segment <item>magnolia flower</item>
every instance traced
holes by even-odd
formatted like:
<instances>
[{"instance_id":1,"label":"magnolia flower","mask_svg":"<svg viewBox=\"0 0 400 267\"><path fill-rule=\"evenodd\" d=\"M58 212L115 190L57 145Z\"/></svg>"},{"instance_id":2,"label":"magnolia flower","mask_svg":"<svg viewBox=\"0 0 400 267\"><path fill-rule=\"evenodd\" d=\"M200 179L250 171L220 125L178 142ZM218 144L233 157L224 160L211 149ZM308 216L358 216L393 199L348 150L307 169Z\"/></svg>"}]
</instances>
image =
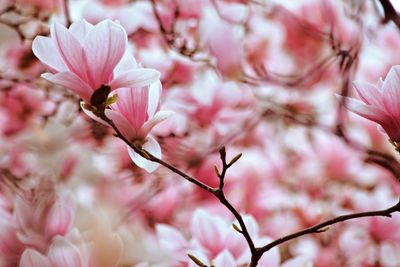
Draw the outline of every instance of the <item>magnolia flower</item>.
<instances>
[{"instance_id":1,"label":"magnolia flower","mask_svg":"<svg viewBox=\"0 0 400 267\"><path fill-rule=\"evenodd\" d=\"M110 108L105 111L106 116L111 119L123 136L133 143L140 146L155 156L159 158L161 157L161 149L157 141L149 134L153 127L171 115L172 111L158 111L159 107L159 101L161 90L161 83L158 81L149 87L129 88L120 88L114 92L118 95L118 99L116 103L110 105ZM128 151L131 158L135 164L149 172L153 172L157 168L158 164L145 159L135 152L132 148L128 147Z\"/></svg>"},{"instance_id":2,"label":"magnolia flower","mask_svg":"<svg viewBox=\"0 0 400 267\"><path fill-rule=\"evenodd\" d=\"M356 82L354 86L362 101L346 97L345 100L345 106L351 111L363 117L379 124L393 142L400 142L400 108L399 104L400 94L400 65L391 68L384 81L381 80L377 85L363 82Z\"/></svg>"},{"instance_id":3,"label":"magnolia flower","mask_svg":"<svg viewBox=\"0 0 400 267\"><path fill-rule=\"evenodd\" d=\"M79 95L86 103L90 103L92 94L103 85L107 85L112 90L122 87L136 87L148 85L160 78L157 70L142 68L138 67L132 58L128 56L123 60L124 54L126 54L127 39L127 35L124 29L118 24L110 20L105 20L95 25L93 25L83 20L73 23L68 29L58 23L51 24L51 37L37 36L33 42L32 47L33 52L43 63L49 67L52 73L45 73L41 76L51 82L67 87Z\"/></svg>"},{"instance_id":4,"label":"magnolia flower","mask_svg":"<svg viewBox=\"0 0 400 267\"><path fill-rule=\"evenodd\" d=\"M79 231L73 230L68 237L64 237L58 236L54 237L53 241L51 245L48 250L47 255L44 255L36 250L31 248L27 249L22 253L19 266L22 267L90 267L90 256L86 245L81 237Z\"/></svg>"}]
</instances>

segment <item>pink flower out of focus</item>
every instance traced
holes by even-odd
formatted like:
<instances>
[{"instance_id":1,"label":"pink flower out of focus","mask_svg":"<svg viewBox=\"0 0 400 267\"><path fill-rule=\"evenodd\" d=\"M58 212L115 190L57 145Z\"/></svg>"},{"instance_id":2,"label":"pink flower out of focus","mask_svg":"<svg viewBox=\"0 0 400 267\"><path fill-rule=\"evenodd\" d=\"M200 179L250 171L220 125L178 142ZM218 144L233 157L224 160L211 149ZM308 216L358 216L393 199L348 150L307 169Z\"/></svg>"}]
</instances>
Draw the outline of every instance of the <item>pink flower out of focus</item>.
<instances>
[{"instance_id":1,"label":"pink flower out of focus","mask_svg":"<svg viewBox=\"0 0 400 267\"><path fill-rule=\"evenodd\" d=\"M362 101L346 97L345 102L345 106L351 111L363 117L379 124L393 142L400 142L400 108L399 104L400 96L400 65L391 68L384 81L379 81L377 85L363 82L356 82L354 86Z\"/></svg>"},{"instance_id":2,"label":"pink flower out of focus","mask_svg":"<svg viewBox=\"0 0 400 267\"><path fill-rule=\"evenodd\" d=\"M172 112L170 111L158 111L161 91L161 84L159 80L148 87L130 88L120 88L114 92L118 95L118 99L116 103L110 105L110 109L106 109L105 113L107 117L111 119L123 136L133 143L140 146L155 156L161 159L161 149L158 143L149 133L157 124L170 116ZM145 159L135 152L132 148L128 147L128 151L131 158L135 164L149 172L153 172L158 166L158 164Z\"/></svg>"},{"instance_id":3,"label":"pink flower out of focus","mask_svg":"<svg viewBox=\"0 0 400 267\"><path fill-rule=\"evenodd\" d=\"M80 96L86 103L90 103L90 99L93 93L103 85L107 85L113 90L122 87L135 87L144 85L148 85L159 78L159 72L155 70L137 67L131 67L137 64L127 64L122 60L126 52L127 40L127 36L126 32L122 26L110 20L105 20L95 25L93 25L84 20L73 23L68 29L57 22L51 25L51 37L38 36L34 40L32 46L33 53L39 58L41 62L48 66L53 73L42 73L42 77L49 81L72 90Z\"/></svg>"}]
</instances>

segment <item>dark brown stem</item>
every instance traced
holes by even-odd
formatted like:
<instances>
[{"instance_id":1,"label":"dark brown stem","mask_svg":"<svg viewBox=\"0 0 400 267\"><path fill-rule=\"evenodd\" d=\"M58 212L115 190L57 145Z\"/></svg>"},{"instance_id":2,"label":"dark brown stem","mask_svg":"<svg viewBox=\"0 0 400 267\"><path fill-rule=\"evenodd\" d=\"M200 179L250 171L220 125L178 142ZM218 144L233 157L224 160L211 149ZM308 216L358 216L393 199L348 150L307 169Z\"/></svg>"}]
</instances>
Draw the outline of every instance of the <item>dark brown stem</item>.
<instances>
[{"instance_id":1,"label":"dark brown stem","mask_svg":"<svg viewBox=\"0 0 400 267\"><path fill-rule=\"evenodd\" d=\"M64 0L64 11L66 22L66 27L68 28L71 24L72 23L70 14L69 9L69 0Z\"/></svg>"},{"instance_id":2,"label":"dark brown stem","mask_svg":"<svg viewBox=\"0 0 400 267\"><path fill-rule=\"evenodd\" d=\"M222 164L222 170L220 174L217 170L217 175L220 181L218 189L214 194L220 201L234 216L237 220L241 228L240 231L246 240L250 249L252 255L256 250L254 243L249 233L242 217L239 213L230 203L226 198L223 189L224 189L224 185L226 173L229 168L242 156L240 154L236 156L227 164L226 157L226 151L224 146L219 151Z\"/></svg>"},{"instance_id":3,"label":"dark brown stem","mask_svg":"<svg viewBox=\"0 0 400 267\"><path fill-rule=\"evenodd\" d=\"M251 261L248 266L253 267L257 266L258 262L264 253L281 244L305 235L315 233L320 233L326 231L328 226L341 222L358 218L376 216L392 217L392 213L400 211L400 201L392 207L382 210L356 213L339 216L291 234L287 235L267 244L262 247L255 247L254 243L249 233L242 217L239 213L230 203L227 199L223 191L226 173L229 168L240 158L240 154L234 157L228 164L226 160L226 152L224 147L219 150L222 163L222 169L220 173L217 167L216 172L220 180L218 188L213 188L180 170L174 166L154 156L147 151L137 146L125 138L113 122L102 112L95 114L100 118L109 124L114 130L117 136L133 149L137 153L146 159L160 164L192 183L204 190L214 195L234 216L237 220L241 228L239 232L243 235L247 242L251 252ZM379 155L373 153L370 155L379 156Z\"/></svg>"},{"instance_id":4,"label":"dark brown stem","mask_svg":"<svg viewBox=\"0 0 400 267\"><path fill-rule=\"evenodd\" d=\"M106 122L115 130L116 136L122 140L137 153L141 156L148 160L158 163L163 166L182 177L186 180L196 185L202 189L213 194L234 216L238 222L241 228L240 231L246 240L251 251L252 255L256 252L256 248L252 239L248 231L244 221L242 217L239 213L230 203L227 199L223 191L224 185L225 176L228 169L240 158L241 154L235 156L228 164L226 161L226 153L224 147L220 149L220 153L221 159L223 166L221 173L217 173L220 180L219 187L215 188L209 186L203 183L197 179L185 173L174 166L154 156L150 153L142 148L137 146L123 136L112 120L107 117L104 112L99 112L94 114ZM259 258L253 262L253 256L252 259L252 264L249 266L256 266Z\"/></svg>"},{"instance_id":5,"label":"dark brown stem","mask_svg":"<svg viewBox=\"0 0 400 267\"><path fill-rule=\"evenodd\" d=\"M305 235L314 233L318 233L326 231L328 226L338 223L358 218L375 216L392 217L392 213L400 211L400 201L396 203L396 204L389 208L381 210L364 212L356 213L345 215L339 216L323 222L302 230L288 235L280 238L264 246L257 249L257 253L262 254L275 247L290 240L292 240Z\"/></svg>"},{"instance_id":6,"label":"dark brown stem","mask_svg":"<svg viewBox=\"0 0 400 267\"><path fill-rule=\"evenodd\" d=\"M213 188L205 184L193 177L183 172L177 168L170 164L154 156L148 152L138 147L131 142L123 136L112 120L110 120L104 113L100 113L95 115L97 115L97 116L106 122L113 128L116 133L117 137L121 139L122 140L137 153L143 157L149 160L160 164L169 169L173 172L177 174L182 177L188 181L209 192L215 194L216 189Z\"/></svg>"},{"instance_id":7,"label":"dark brown stem","mask_svg":"<svg viewBox=\"0 0 400 267\"><path fill-rule=\"evenodd\" d=\"M379 0L379 1L382 6L384 11L384 15L383 22L386 23L390 21L393 21L398 28L400 29L400 17L393 6L389 0Z\"/></svg>"}]
</instances>

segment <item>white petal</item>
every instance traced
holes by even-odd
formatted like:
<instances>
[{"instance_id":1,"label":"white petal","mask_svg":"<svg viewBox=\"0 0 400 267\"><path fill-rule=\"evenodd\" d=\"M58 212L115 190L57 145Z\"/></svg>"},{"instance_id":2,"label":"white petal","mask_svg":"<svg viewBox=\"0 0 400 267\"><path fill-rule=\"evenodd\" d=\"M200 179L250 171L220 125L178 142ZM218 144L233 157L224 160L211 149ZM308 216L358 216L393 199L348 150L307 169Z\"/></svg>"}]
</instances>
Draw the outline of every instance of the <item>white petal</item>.
<instances>
[{"instance_id":1,"label":"white petal","mask_svg":"<svg viewBox=\"0 0 400 267\"><path fill-rule=\"evenodd\" d=\"M144 123L141 129L141 134L145 135L146 136L152 129L154 127L159 123L173 115L175 113L172 111L164 110L156 113L153 118L148 121Z\"/></svg>"},{"instance_id":2,"label":"white petal","mask_svg":"<svg viewBox=\"0 0 400 267\"><path fill-rule=\"evenodd\" d=\"M92 111L85 108L85 102L81 101L80 103L80 107L81 107L84 113L94 120L104 125L109 126L108 123L107 123L94 114Z\"/></svg>"},{"instance_id":3,"label":"white petal","mask_svg":"<svg viewBox=\"0 0 400 267\"><path fill-rule=\"evenodd\" d=\"M93 92L93 90L81 79L78 76L71 72L61 72L56 74L46 73L42 74L41 77L47 80L56 84L61 85L67 88L68 89L70 89L80 96L84 101L89 103L90 102L90 98Z\"/></svg>"},{"instance_id":4,"label":"white petal","mask_svg":"<svg viewBox=\"0 0 400 267\"><path fill-rule=\"evenodd\" d=\"M52 267L50 260L46 257L40 253L35 250L31 249L26 249L22 254L19 266L22 267Z\"/></svg>"},{"instance_id":5,"label":"white petal","mask_svg":"<svg viewBox=\"0 0 400 267\"><path fill-rule=\"evenodd\" d=\"M223 252L218 254L214 261L215 265L215 266L222 267L230 267L237 266L235 260L230 252L225 249Z\"/></svg>"},{"instance_id":6,"label":"white petal","mask_svg":"<svg viewBox=\"0 0 400 267\"><path fill-rule=\"evenodd\" d=\"M138 65L136 61L131 52L127 51L125 51L125 52L120 62L119 62L114 70L114 77L117 77L121 75L122 74L134 69L138 68Z\"/></svg>"},{"instance_id":7,"label":"white petal","mask_svg":"<svg viewBox=\"0 0 400 267\"><path fill-rule=\"evenodd\" d=\"M150 85L154 82L158 80L160 76L159 72L153 69L141 68L137 68L124 73L115 78L109 85L110 85L112 89L115 89L123 87L136 88Z\"/></svg>"},{"instance_id":8,"label":"white petal","mask_svg":"<svg viewBox=\"0 0 400 267\"><path fill-rule=\"evenodd\" d=\"M79 20L81 21L74 22L69 28L69 30L72 34L80 43L82 45L84 41L86 36L88 33L94 26L86 21L87 20Z\"/></svg>"},{"instance_id":9,"label":"white petal","mask_svg":"<svg viewBox=\"0 0 400 267\"><path fill-rule=\"evenodd\" d=\"M159 79L157 81L150 85L149 92L149 98L147 114L148 114L149 118L151 118L153 117L155 112L159 109L160 98L162 89L162 85Z\"/></svg>"},{"instance_id":10,"label":"white petal","mask_svg":"<svg viewBox=\"0 0 400 267\"><path fill-rule=\"evenodd\" d=\"M134 163L141 168L145 169L147 172L151 173L157 169L159 165L159 164L148 160L142 157L133 150L132 148L128 147L128 151L129 155ZM149 152L154 156L158 158L161 158L161 148L158 143L153 137L149 136L148 135L147 140L147 141L143 146L144 149Z\"/></svg>"},{"instance_id":11,"label":"white petal","mask_svg":"<svg viewBox=\"0 0 400 267\"><path fill-rule=\"evenodd\" d=\"M41 36L37 36L34 40L32 44L32 50L35 56L43 63L53 70L58 71L64 71L69 70L65 64L62 59L54 42L52 38Z\"/></svg>"}]
</instances>

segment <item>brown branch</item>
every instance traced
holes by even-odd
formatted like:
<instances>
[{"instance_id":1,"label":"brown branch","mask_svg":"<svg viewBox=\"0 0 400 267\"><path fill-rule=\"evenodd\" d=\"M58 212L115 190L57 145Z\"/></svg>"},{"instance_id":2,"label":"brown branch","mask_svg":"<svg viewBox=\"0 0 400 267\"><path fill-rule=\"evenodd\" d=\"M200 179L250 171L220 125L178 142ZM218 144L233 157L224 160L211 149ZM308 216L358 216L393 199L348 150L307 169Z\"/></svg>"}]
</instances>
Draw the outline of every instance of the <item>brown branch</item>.
<instances>
[{"instance_id":1,"label":"brown branch","mask_svg":"<svg viewBox=\"0 0 400 267\"><path fill-rule=\"evenodd\" d=\"M204 190L214 195L234 216L238 222L241 228L240 232L246 240L250 249L252 255L251 264L248 266L256 266L259 258L253 258L253 254L255 256L256 248L252 239L248 231L244 221L242 217L239 213L230 203L227 199L223 191L224 185L225 176L227 171L241 156L241 154L236 156L227 164L226 157L226 152L224 146L219 150L221 159L223 166L221 174L216 167L216 173L220 180L219 187L215 188L211 187L195 178L185 173L174 166L152 155L152 154L140 147L125 138L116 126L113 121L106 116L103 109L98 112L95 112L96 116L97 116L107 123L114 129L116 136L126 143L130 147L137 153L144 158L153 162L155 162L167 168L173 172L177 174L186 180L194 184Z\"/></svg>"},{"instance_id":2,"label":"brown branch","mask_svg":"<svg viewBox=\"0 0 400 267\"><path fill-rule=\"evenodd\" d=\"M141 156L148 160L155 162L165 167L182 177L186 180L196 185L204 190L213 194L215 193L216 189L213 188L191 176L183 172L174 166L152 155L152 154L137 146L124 137L122 134L113 122L102 112L95 114L100 118L106 122L115 130L116 136L126 143L130 147L137 153Z\"/></svg>"},{"instance_id":3,"label":"brown branch","mask_svg":"<svg viewBox=\"0 0 400 267\"><path fill-rule=\"evenodd\" d=\"M69 0L64 0L64 14L66 21L66 27L69 28L69 27L72 23L72 22L69 9Z\"/></svg>"},{"instance_id":4,"label":"brown branch","mask_svg":"<svg viewBox=\"0 0 400 267\"><path fill-rule=\"evenodd\" d=\"M400 17L393 6L389 0L379 0L380 3L383 8L384 12L383 24L384 23L386 23L390 21L393 21L398 28L400 29Z\"/></svg>"},{"instance_id":5,"label":"brown branch","mask_svg":"<svg viewBox=\"0 0 400 267\"><path fill-rule=\"evenodd\" d=\"M377 216L388 217L392 217L392 213L399 212L400 210L400 200L394 205L386 209L374 211L363 212L344 215L336 217L315 225L297 232L288 235L271 242L263 247L257 248L257 253L262 254L275 247L290 240L292 240L305 235L314 233L318 233L326 231L328 226L333 225L337 223L346 221L358 218L367 217Z\"/></svg>"}]
</instances>

